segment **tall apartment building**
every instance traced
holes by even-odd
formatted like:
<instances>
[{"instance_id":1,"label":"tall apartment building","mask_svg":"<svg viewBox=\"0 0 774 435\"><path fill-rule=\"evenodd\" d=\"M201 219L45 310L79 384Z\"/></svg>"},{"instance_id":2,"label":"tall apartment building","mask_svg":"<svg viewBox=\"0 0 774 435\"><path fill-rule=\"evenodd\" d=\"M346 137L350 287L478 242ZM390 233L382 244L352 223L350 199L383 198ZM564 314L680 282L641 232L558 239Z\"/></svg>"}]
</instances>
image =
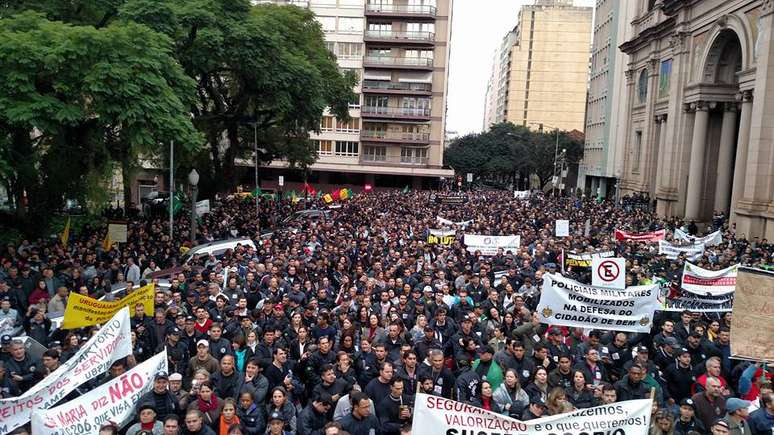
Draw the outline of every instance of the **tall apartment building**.
<instances>
[{"instance_id":1,"label":"tall apartment building","mask_svg":"<svg viewBox=\"0 0 774 435\"><path fill-rule=\"evenodd\" d=\"M488 130L492 124L506 121L508 88L509 85L512 48L518 36L517 28L513 28L503 39L499 48L496 49L493 56L492 69L487 88L484 125L484 130Z\"/></svg>"},{"instance_id":2,"label":"tall apartment building","mask_svg":"<svg viewBox=\"0 0 774 435\"><path fill-rule=\"evenodd\" d=\"M522 7L519 13L517 26L504 39L503 55L498 66L501 71L497 97L502 97L502 105L498 107L497 122L508 121L518 125L531 126L542 124L564 130L583 130L587 88L593 8L573 6L572 0L536 0L535 4Z\"/></svg>"},{"instance_id":3,"label":"tall apartment building","mask_svg":"<svg viewBox=\"0 0 774 435\"><path fill-rule=\"evenodd\" d=\"M428 188L436 185L440 177L452 177L454 171L442 168L443 162L449 47L453 0L274 0L269 2L307 7L314 12L325 33L327 46L337 57L340 68L356 71L360 80L355 89L359 100L350 106L350 121L342 122L326 111L322 119L320 133L313 136L320 158L311 168L310 184L362 186L367 183L377 187L401 187ZM273 173L282 174L283 162L274 162L267 168Z\"/></svg>"},{"instance_id":4,"label":"tall apartment building","mask_svg":"<svg viewBox=\"0 0 774 435\"><path fill-rule=\"evenodd\" d=\"M630 24L636 14L636 2L622 2L618 0L598 0L596 6L588 97L585 131L584 157L579 168L578 187L591 196L611 197L615 195L617 179L622 175L624 156L622 144L626 141L626 119L623 115L626 111L628 96L626 81L623 72L628 68L629 56L617 48L632 37L632 28Z\"/></svg>"}]
</instances>

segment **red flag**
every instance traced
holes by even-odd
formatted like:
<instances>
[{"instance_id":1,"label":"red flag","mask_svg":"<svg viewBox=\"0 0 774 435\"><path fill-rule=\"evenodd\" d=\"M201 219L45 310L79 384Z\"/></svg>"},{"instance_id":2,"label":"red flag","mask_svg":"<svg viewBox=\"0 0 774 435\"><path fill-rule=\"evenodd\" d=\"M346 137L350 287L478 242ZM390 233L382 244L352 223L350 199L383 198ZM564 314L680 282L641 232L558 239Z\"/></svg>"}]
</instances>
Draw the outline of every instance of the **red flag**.
<instances>
[{"instance_id":1,"label":"red flag","mask_svg":"<svg viewBox=\"0 0 774 435\"><path fill-rule=\"evenodd\" d=\"M304 190L308 195L312 196L316 195L316 190L312 186L305 182L303 188Z\"/></svg>"},{"instance_id":2,"label":"red flag","mask_svg":"<svg viewBox=\"0 0 774 435\"><path fill-rule=\"evenodd\" d=\"M340 200L340 189L338 189L331 193L332 198L336 201Z\"/></svg>"},{"instance_id":3,"label":"red flag","mask_svg":"<svg viewBox=\"0 0 774 435\"><path fill-rule=\"evenodd\" d=\"M374 187L370 184L365 184L364 189L365 192L371 192L373 188Z\"/></svg>"}]
</instances>

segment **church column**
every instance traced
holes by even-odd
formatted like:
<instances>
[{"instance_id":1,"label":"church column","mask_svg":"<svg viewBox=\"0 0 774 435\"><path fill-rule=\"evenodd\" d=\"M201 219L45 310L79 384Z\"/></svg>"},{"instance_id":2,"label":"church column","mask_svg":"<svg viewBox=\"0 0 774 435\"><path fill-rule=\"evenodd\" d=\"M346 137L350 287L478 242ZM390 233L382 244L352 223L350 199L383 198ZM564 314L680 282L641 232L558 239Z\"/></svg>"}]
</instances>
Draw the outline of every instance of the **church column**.
<instances>
[{"instance_id":1,"label":"church column","mask_svg":"<svg viewBox=\"0 0 774 435\"><path fill-rule=\"evenodd\" d=\"M700 220L701 216L702 185L703 183L704 162L709 116L708 107L706 102L692 103L691 108L695 111L693 132L690 157L691 156L686 197L685 216L685 220Z\"/></svg>"},{"instance_id":2,"label":"church column","mask_svg":"<svg viewBox=\"0 0 774 435\"><path fill-rule=\"evenodd\" d=\"M717 170L717 174L715 194L714 209L728 214L730 201L732 178L732 167L733 163L737 113L736 103L726 103L724 108L721 131Z\"/></svg>"},{"instance_id":3,"label":"church column","mask_svg":"<svg viewBox=\"0 0 774 435\"><path fill-rule=\"evenodd\" d=\"M751 89L741 92L741 108L739 129L737 141L736 156L733 177L733 183L730 207L731 212L730 217L731 221L735 221L736 217L735 211L737 202L742 198L744 192L746 169L750 132L753 93Z\"/></svg>"}]
</instances>

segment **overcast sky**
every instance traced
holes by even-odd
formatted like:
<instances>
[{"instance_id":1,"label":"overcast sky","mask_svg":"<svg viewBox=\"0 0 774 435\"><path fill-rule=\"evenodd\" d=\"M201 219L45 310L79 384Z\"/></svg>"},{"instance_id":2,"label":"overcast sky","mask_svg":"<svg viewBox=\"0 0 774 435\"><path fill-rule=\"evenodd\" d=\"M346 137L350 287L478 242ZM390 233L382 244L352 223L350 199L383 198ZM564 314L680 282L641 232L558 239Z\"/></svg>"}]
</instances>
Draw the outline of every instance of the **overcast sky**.
<instances>
[{"instance_id":1,"label":"overcast sky","mask_svg":"<svg viewBox=\"0 0 774 435\"><path fill-rule=\"evenodd\" d=\"M454 0L448 96L447 131L455 131L461 134L481 131L483 126L484 104L487 83L491 71L493 51L498 48L504 35L517 24L517 14L522 4L534 4L533 0ZM575 0L575 6L593 6L595 0Z\"/></svg>"}]
</instances>

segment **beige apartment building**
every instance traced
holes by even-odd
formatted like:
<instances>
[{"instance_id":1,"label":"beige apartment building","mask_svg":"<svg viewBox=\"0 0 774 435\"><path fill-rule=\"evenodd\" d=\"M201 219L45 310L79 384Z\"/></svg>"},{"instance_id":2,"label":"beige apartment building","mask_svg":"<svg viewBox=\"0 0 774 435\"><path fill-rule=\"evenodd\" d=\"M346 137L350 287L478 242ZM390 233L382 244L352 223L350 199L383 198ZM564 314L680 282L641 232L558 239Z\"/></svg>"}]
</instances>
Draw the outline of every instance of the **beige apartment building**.
<instances>
[{"instance_id":1,"label":"beige apartment building","mask_svg":"<svg viewBox=\"0 0 774 435\"><path fill-rule=\"evenodd\" d=\"M708 222L715 211L728 213L739 237L774 238L774 66L774 0L701 0L689 2L674 0L636 0L636 14L632 21L633 36L619 47L630 57L625 75L629 98L625 108L626 130L624 169L620 183L623 193L648 192L656 201L657 213L666 216L680 216L690 220Z\"/></svg>"},{"instance_id":2,"label":"beige apartment building","mask_svg":"<svg viewBox=\"0 0 774 435\"><path fill-rule=\"evenodd\" d=\"M325 33L328 47L336 56L341 70L354 70L360 79L355 91L359 99L350 105L350 121L342 122L326 111L322 119L319 134L312 135L320 158L311 168L310 185L350 186L356 189L368 184L377 187L399 187L430 188L436 186L440 178L453 176L453 171L442 167L443 161L449 49L453 0L275 0L270 2L308 8L314 12ZM263 186L271 187L279 175L283 173L290 186L301 181L285 170L286 162L273 162L262 172Z\"/></svg>"},{"instance_id":3,"label":"beige apartment building","mask_svg":"<svg viewBox=\"0 0 774 435\"><path fill-rule=\"evenodd\" d=\"M509 121L515 124L534 127L539 124L569 131L574 130L583 131L589 68L593 9L588 7L576 7L571 0L536 0L535 4L522 7L519 13L517 27L504 38L505 46L501 48L502 57L499 62L495 62L494 68L500 70L498 86L491 86L488 92L496 92L503 103L495 105L497 112L494 116L485 113L485 118L499 122Z\"/></svg>"}]
</instances>

